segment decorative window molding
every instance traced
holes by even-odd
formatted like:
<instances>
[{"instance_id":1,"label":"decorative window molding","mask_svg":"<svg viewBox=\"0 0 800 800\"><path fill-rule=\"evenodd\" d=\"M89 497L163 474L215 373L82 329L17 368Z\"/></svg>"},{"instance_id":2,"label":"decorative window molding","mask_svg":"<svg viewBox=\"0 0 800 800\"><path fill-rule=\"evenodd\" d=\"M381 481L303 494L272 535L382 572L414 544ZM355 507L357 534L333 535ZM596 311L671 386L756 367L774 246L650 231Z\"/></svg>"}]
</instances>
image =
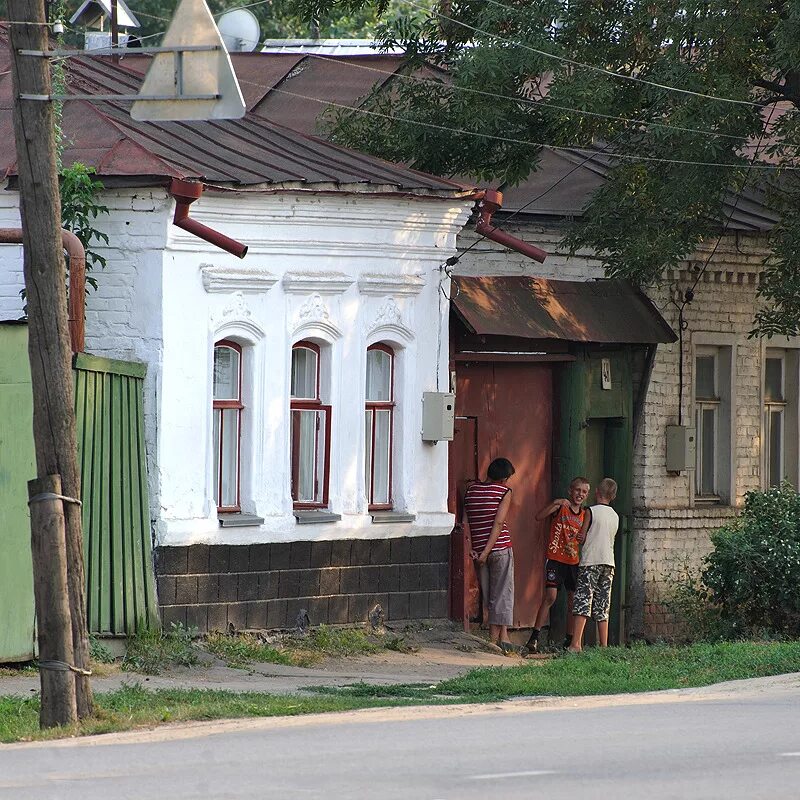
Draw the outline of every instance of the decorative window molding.
<instances>
[{"instance_id":1,"label":"decorative window molding","mask_svg":"<svg viewBox=\"0 0 800 800\"><path fill-rule=\"evenodd\" d=\"M217 338L225 338L225 336L233 336L240 332L247 338L255 342L265 337L265 331L253 318L253 314L246 301L242 291L237 291L232 296L229 302L220 313L212 315L211 321Z\"/></svg>"},{"instance_id":2,"label":"decorative window molding","mask_svg":"<svg viewBox=\"0 0 800 800\"><path fill-rule=\"evenodd\" d=\"M354 283L354 279L344 273L315 271L291 271L284 274L282 281L283 290L288 294L302 294L313 292L317 295L328 295L341 294Z\"/></svg>"},{"instance_id":3,"label":"decorative window molding","mask_svg":"<svg viewBox=\"0 0 800 800\"><path fill-rule=\"evenodd\" d=\"M337 326L330 321L330 313L321 295L317 293L309 297L299 309L295 317L295 323L293 331L293 338L318 335L327 340L333 341L341 337L341 332Z\"/></svg>"},{"instance_id":4,"label":"decorative window molding","mask_svg":"<svg viewBox=\"0 0 800 800\"><path fill-rule=\"evenodd\" d=\"M377 338L398 339L409 342L415 338L413 332L404 324L401 310L394 298L389 296L381 306L372 320L366 327L368 338L373 339Z\"/></svg>"},{"instance_id":5,"label":"decorative window molding","mask_svg":"<svg viewBox=\"0 0 800 800\"><path fill-rule=\"evenodd\" d=\"M416 295L421 292L425 284L425 280L421 274L400 275L389 273L371 273L362 275L358 281L359 292L364 295L381 296L389 294L398 295Z\"/></svg>"},{"instance_id":6,"label":"decorative window molding","mask_svg":"<svg viewBox=\"0 0 800 800\"><path fill-rule=\"evenodd\" d=\"M278 277L265 269L246 269L239 267L220 266L208 264L201 264L200 269L204 288L207 293L220 293L234 291L252 293L259 293L267 291L278 281Z\"/></svg>"}]
</instances>

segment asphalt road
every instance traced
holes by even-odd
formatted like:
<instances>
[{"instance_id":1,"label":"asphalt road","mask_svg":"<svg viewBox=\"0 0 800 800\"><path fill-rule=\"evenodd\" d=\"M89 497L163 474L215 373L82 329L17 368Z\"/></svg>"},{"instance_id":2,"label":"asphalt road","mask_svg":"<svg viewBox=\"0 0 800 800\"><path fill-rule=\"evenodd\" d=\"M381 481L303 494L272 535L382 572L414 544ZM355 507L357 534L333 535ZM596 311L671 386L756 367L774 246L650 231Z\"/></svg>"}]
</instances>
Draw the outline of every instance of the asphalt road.
<instances>
[{"instance_id":1,"label":"asphalt road","mask_svg":"<svg viewBox=\"0 0 800 800\"><path fill-rule=\"evenodd\" d=\"M680 798L773 799L800 798L800 687L761 690L747 694L568 701L557 704L522 703L442 709L386 710L287 720L254 720L137 735L0 747L0 798L20 800L82 799L258 800L275 798L417 800L483 800L493 796L506 799Z\"/></svg>"}]
</instances>

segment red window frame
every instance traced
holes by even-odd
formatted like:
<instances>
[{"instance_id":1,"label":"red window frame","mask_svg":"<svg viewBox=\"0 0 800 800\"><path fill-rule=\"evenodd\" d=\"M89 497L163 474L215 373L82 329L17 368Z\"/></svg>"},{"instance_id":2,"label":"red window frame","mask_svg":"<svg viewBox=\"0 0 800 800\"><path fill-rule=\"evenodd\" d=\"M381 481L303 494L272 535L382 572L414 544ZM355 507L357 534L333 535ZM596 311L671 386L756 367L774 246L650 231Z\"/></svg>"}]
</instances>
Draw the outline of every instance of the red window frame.
<instances>
[{"instance_id":1,"label":"red window frame","mask_svg":"<svg viewBox=\"0 0 800 800\"><path fill-rule=\"evenodd\" d=\"M374 401L366 400L365 407L365 413L372 413L370 429L371 440L369 444L371 456L368 462L371 466L367 489L368 501L368 511L392 510L394 506L393 499L393 453L395 393L395 368L396 358L394 350L387 345L378 343L367 348L367 352L379 350L388 354L391 360L389 395L390 399L386 401ZM375 414L376 410L384 410L389 412L388 474L388 503L373 503L375 486L375 461L374 457L375 449Z\"/></svg>"},{"instance_id":2,"label":"red window frame","mask_svg":"<svg viewBox=\"0 0 800 800\"><path fill-rule=\"evenodd\" d=\"M300 445L298 437L291 433L291 461L290 466L291 484L290 488L294 510L326 508L329 502L329 489L332 407L322 403L320 388L321 360L321 351L319 346L312 342L304 340L296 343L292 346L292 355L298 349L308 349L316 354L315 398L300 398L290 397L290 415L296 411L315 411L324 412L324 428L320 430L319 417L317 417L316 441L314 450L315 454L319 453L319 436L324 435L324 452L322 460L323 473L322 484L322 496L320 502L300 501L296 499L299 480L299 451ZM319 459L315 456L314 468L315 496L319 488Z\"/></svg>"},{"instance_id":3,"label":"red window frame","mask_svg":"<svg viewBox=\"0 0 800 800\"><path fill-rule=\"evenodd\" d=\"M242 389L243 355L241 346L230 340L220 340L214 344L214 355L218 348L227 348L238 352L238 382L236 399L221 400L213 399L212 406L215 416L219 411L219 447L215 455L216 463L217 484L215 488L218 513L235 513L241 510L240 492L241 478L241 443L242 411L244 407L242 400ZM236 503L232 506L221 506L218 501L222 498L222 484L223 480L222 463L223 448L225 440L224 416L222 410L237 409L237 429L235 434L236 452Z\"/></svg>"}]
</instances>

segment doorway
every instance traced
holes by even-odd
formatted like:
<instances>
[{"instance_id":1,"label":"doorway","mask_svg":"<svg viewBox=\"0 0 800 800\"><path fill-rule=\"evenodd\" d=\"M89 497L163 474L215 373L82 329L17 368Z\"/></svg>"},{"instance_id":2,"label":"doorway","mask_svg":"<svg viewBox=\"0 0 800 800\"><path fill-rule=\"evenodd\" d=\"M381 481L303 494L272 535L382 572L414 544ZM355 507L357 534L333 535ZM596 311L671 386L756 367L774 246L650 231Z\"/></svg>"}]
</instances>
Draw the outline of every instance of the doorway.
<instances>
[{"instance_id":1,"label":"doorway","mask_svg":"<svg viewBox=\"0 0 800 800\"><path fill-rule=\"evenodd\" d=\"M543 593L547 522L535 523L535 515L551 498L552 397L553 391L552 366L546 363L492 362L479 361L459 363L456 384L456 422L454 439L450 446L450 510L460 518L463 492L470 481L483 478L490 462L497 457L509 458L517 470L510 484L513 490L512 508L508 521L514 547L515 575L514 628L532 627ZM459 534L454 534L451 550L451 612L454 619L475 619L479 611L477 577L468 553L457 542Z\"/></svg>"}]
</instances>

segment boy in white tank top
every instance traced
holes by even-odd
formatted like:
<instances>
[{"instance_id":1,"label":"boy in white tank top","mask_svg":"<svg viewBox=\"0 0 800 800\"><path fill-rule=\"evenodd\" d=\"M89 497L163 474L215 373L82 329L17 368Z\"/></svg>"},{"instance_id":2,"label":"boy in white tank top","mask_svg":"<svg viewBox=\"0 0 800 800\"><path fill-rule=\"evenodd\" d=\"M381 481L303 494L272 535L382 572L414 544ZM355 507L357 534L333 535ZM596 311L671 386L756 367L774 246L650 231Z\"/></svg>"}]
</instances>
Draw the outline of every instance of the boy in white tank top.
<instances>
[{"instance_id":1,"label":"boy in white tank top","mask_svg":"<svg viewBox=\"0 0 800 800\"><path fill-rule=\"evenodd\" d=\"M617 484L612 478L604 478L596 488L596 504L587 510L579 539L583 544L578 570L577 583L573 601L574 629L573 639L568 651L581 653L584 628L589 618L594 618L597 624L598 642L601 647L608 646L608 624L612 583L615 569L614 542L619 526L619 517L609 504L616 498Z\"/></svg>"}]
</instances>

